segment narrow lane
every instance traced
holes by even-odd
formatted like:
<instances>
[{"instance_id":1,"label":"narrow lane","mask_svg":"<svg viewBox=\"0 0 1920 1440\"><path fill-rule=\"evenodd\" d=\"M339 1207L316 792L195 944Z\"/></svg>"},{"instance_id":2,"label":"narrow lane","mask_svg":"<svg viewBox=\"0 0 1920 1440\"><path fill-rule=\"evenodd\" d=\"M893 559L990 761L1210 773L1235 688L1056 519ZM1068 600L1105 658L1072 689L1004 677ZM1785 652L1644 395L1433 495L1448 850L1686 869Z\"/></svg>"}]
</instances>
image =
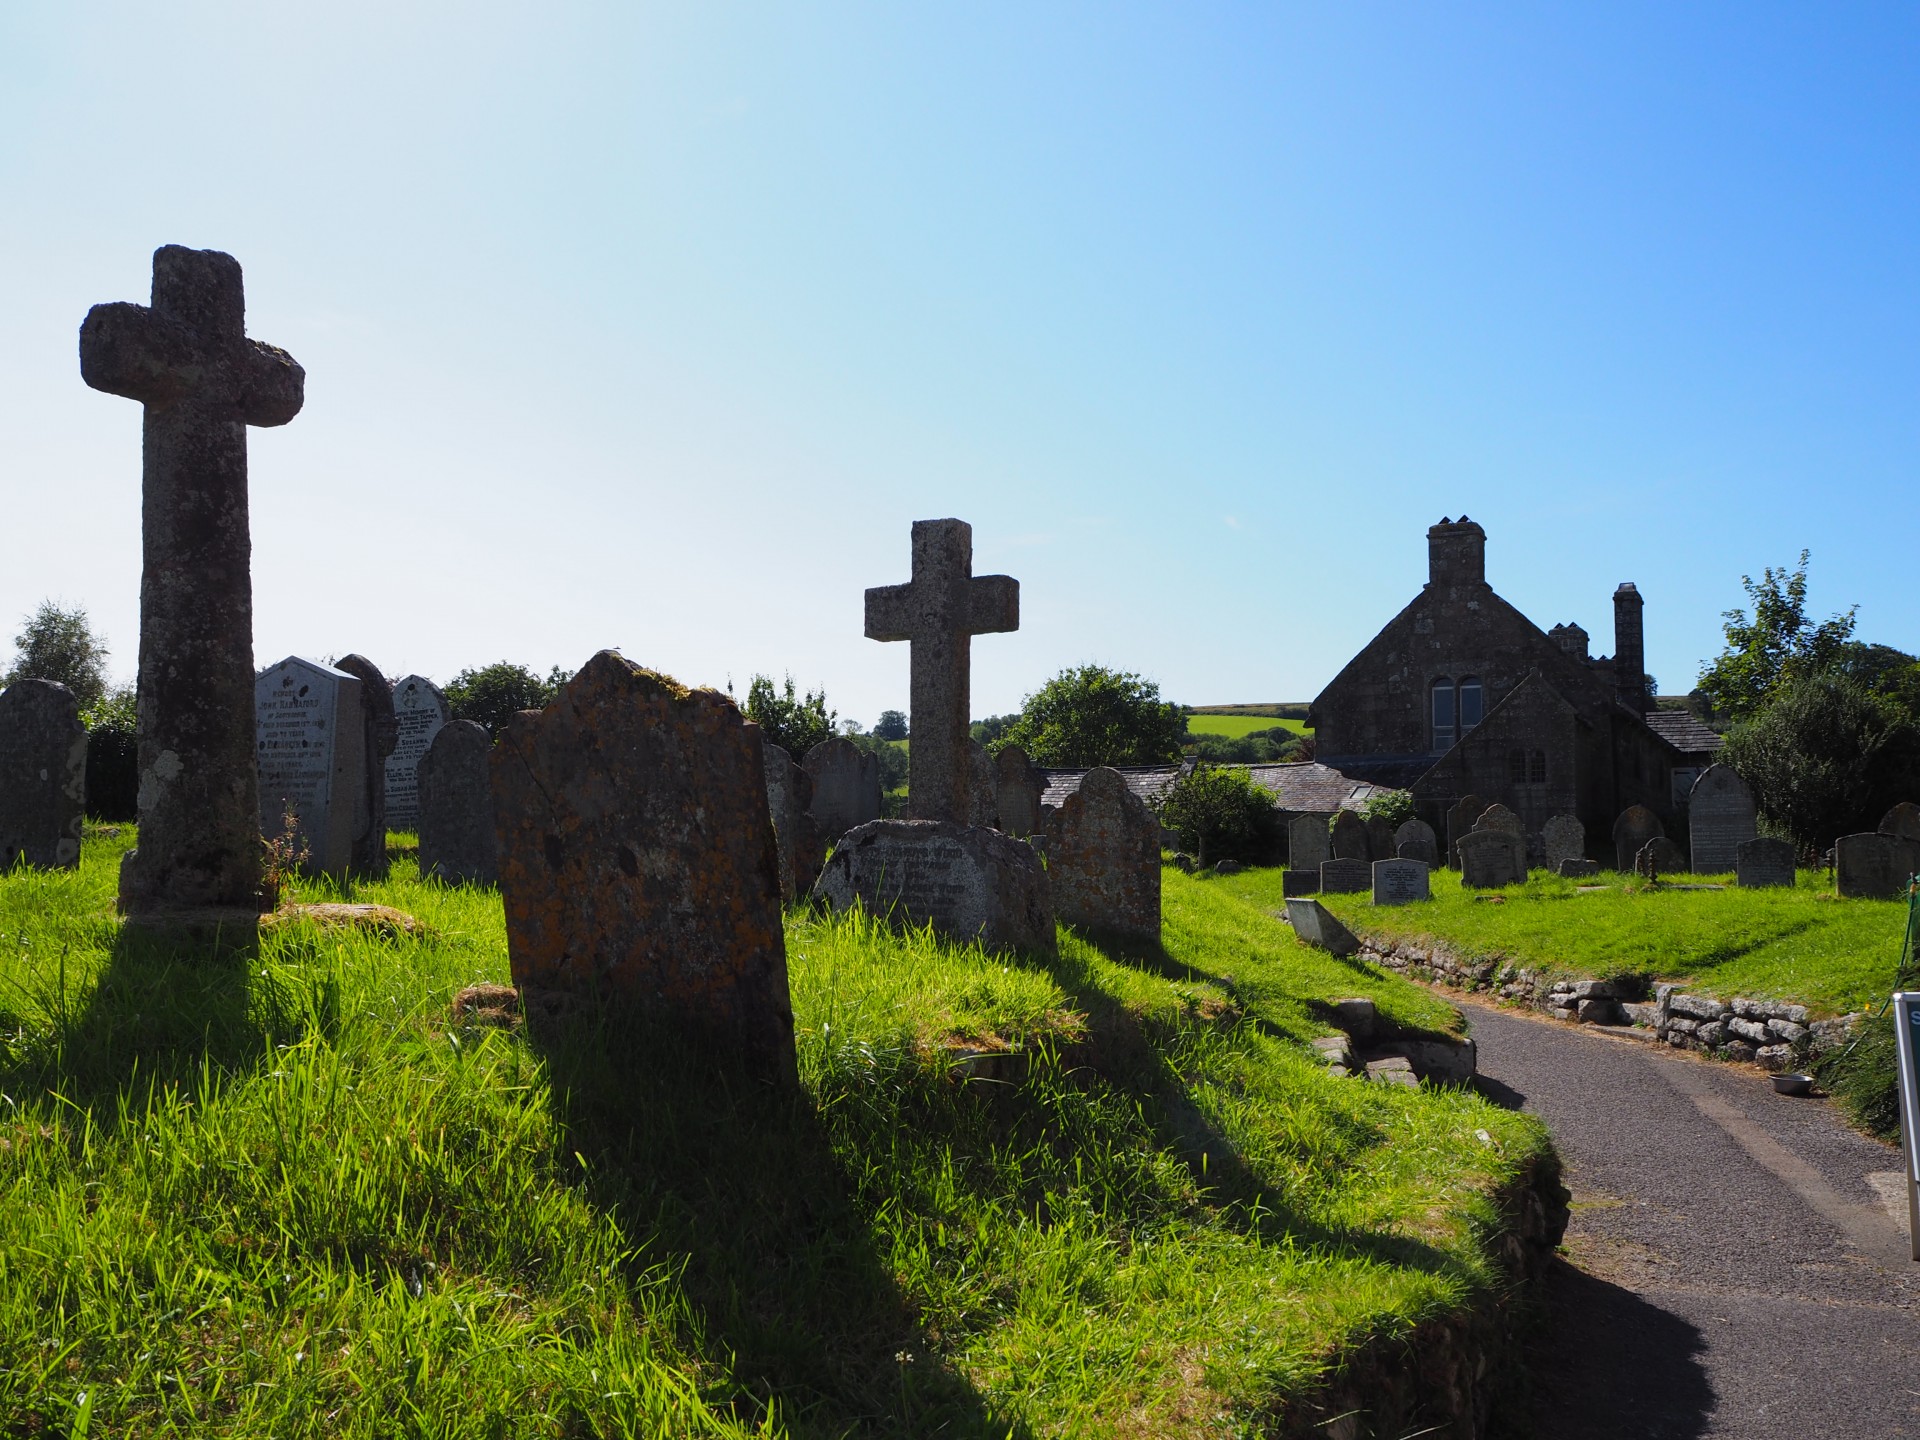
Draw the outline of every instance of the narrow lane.
<instances>
[{"instance_id":1,"label":"narrow lane","mask_svg":"<svg viewBox=\"0 0 1920 1440\"><path fill-rule=\"evenodd\" d=\"M1909 1260L1898 1152L1857 1135L1826 1102L1777 1096L1758 1071L1704 1061L1640 1041L1469 1003L1483 1087L1491 1097L1541 1115L1566 1159L1574 1212L1565 1252L1547 1280L1548 1312L1532 1357L1536 1434L1541 1440L1826 1437L1836 1440L1920 1440L1920 1266Z\"/></svg>"}]
</instances>

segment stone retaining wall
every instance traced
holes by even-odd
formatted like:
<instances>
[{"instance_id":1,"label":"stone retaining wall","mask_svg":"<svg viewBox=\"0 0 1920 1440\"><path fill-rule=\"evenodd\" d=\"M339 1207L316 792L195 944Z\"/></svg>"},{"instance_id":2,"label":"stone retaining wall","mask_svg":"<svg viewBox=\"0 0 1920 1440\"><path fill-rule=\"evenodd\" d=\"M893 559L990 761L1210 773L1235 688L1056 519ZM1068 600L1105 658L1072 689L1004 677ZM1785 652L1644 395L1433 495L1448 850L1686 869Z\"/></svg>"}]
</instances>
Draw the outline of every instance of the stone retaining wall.
<instances>
[{"instance_id":1,"label":"stone retaining wall","mask_svg":"<svg viewBox=\"0 0 1920 1440\"><path fill-rule=\"evenodd\" d=\"M1725 1001L1688 992L1667 984L1656 985L1650 998L1607 981L1563 979L1507 961L1462 958L1444 946L1363 936L1359 958L1405 975L1471 991L1482 992L1573 1022L1642 1028L1667 1044L1781 1071L1806 1065L1823 1051L1842 1042L1861 1015L1809 1022L1807 1007L1782 1001L1739 998Z\"/></svg>"}]
</instances>

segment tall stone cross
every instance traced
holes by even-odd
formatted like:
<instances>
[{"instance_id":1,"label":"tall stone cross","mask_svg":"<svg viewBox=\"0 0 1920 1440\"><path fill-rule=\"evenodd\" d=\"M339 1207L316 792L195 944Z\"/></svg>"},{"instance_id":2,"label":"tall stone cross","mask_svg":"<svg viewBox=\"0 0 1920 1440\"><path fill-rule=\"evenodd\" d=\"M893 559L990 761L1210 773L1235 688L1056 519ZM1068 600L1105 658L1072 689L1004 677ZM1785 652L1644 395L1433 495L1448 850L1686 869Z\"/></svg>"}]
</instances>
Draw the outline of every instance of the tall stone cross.
<instances>
[{"instance_id":1,"label":"tall stone cross","mask_svg":"<svg viewBox=\"0 0 1920 1440\"><path fill-rule=\"evenodd\" d=\"M246 425L283 426L302 409L305 371L286 352L245 337L242 267L227 254L165 245L154 253L151 306L117 303L93 306L80 329L80 371L88 386L143 403L143 561L138 677L139 846L122 861L119 904L123 913L138 916L207 908L258 907L261 871L255 732Z\"/></svg>"},{"instance_id":2,"label":"tall stone cross","mask_svg":"<svg viewBox=\"0 0 1920 1440\"><path fill-rule=\"evenodd\" d=\"M970 782L970 636L1019 629L1019 584L1012 576L972 576L971 526L957 519L916 521L912 527L912 582L869 589L865 593L865 634L876 641L910 641L911 744L909 754L909 813L912 818L967 823Z\"/></svg>"}]
</instances>

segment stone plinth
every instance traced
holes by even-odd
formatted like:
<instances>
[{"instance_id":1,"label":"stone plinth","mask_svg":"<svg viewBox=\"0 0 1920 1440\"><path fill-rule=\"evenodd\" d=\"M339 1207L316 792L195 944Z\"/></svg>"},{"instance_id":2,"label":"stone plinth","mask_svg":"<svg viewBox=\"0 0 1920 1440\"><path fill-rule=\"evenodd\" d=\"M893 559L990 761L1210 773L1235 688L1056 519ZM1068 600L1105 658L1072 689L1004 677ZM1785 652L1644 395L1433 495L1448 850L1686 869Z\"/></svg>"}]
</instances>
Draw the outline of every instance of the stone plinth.
<instances>
[{"instance_id":1,"label":"stone plinth","mask_svg":"<svg viewBox=\"0 0 1920 1440\"><path fill-rule=\"evenodd\" d=\"M940 821L878 820L859 827L845 835L824 868L812 892L839 910L858 905L900 927L931 925L940 934L962 942L977 941L986 947L1051 955L1057 950L1049 875L1031 846L995 831Z\"/></svg>"},{"instance_id":2,"label":"stone plinth","mask_svg":"<svg viewBox=\"0 0 1920 1440\"><path fill-rule=\"evenodd\" d=\"M22 679L0 691L0 873L22 864L41 869L78 868L85 806L87 738L74 695L66 686L46 680Z\"/></svg>"}]
</instances>

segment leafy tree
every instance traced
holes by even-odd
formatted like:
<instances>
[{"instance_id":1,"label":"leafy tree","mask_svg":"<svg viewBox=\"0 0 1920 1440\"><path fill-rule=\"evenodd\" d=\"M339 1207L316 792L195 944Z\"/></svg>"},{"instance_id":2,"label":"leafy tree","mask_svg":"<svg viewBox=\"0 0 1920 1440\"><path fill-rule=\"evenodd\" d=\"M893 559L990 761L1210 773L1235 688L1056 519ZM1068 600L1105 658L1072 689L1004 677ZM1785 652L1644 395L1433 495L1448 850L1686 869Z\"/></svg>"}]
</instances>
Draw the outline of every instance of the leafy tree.
<instances>
[{"instance_id":1,"label":"leafy tree","mask_svg":"<svg viewBox=\"0 0 1920 1440\"><path fill-rule=\"evenodd\" d=\"M1910 715L1920 719L1920 658L1886 645L1850 641L1840 647L1832 668L1874 693L1892 701Z\"/></svg>"},{"instance_id":2,"label":"leafy tree","mask_svg":"<svg viewBox=\"0 0 1920 1440\"><path fill-rule=\"evenodd\" d=\"M1186 722L1182 706L1160 701L1158 685L1135 674L1089 664L1064 671L1025 700L1019 721L1007 731L1000 744L1019 743L1035 763L1047 766L1141 765L1173 762L1180 757Z\"/></svg>"},{"instance_id":3,"label":"leafy tree","mask_svg":"<svg viewBox=\"0 0 1920 1440\"><path fill-rule=\"evenodd\" d=\"M970 736L973 741L992 749L998 749L1001 742L1021 717L1018 713L986 717L988 718L971 722Z\"/></svg>"},{"instance_id":4,"label":"leafy tree","mask_svg":"<svg viewBox=\"0 0 1920 1440\"><path fill-rule=\"evenodd\" d=\"M103 638L93 633L83 607L65 611L50 600L43 600L36 613L24 618L22 632L16 637L17 657L14 665L0 681L0 687L21 679L40 679L64 684L74 695L83 712L99 703L107 691L106 661L109 653Z\"/></svg>"},{"instance_id":5,"label":"leafy tree","mask_svg":"<svg viewBox=\"0 0 1920 1440\"><path fill-rule=\"evenodd\" d=\"M1395 829L1416 817L1414 799L1410 792L1403 790L1391 789L1377 792L1364 803L1360 812L1365 820L1383 819Z\"/></svg>"},{"instance_id":6,"label":"leafy tree","mask_svg":"<svg viewBox=\"0 0 1920 1440\"><path fill-rule=\"evenodd\" d=\"M903 740L909 738L908 716L900 710L890 709L881 713L872 730L873 735L879 739L889 741Z\"/></svg>"},{"instance_id":7,"label":"leafy tree","mask_svg":"<svg viewBox=\"0 0 1920 1440\"><path fill-rule=\"evenodd\" d=\"M1699 688L1718 715L1737 721L1752 718L1780 686L1828 668L1842 657L1856 623L1856 606L1815 626L1805 614L1809 551L1802 549L1796 570L1765 568L1760 582L1744 575L1741 582L1753 607L1751 618L1743 607L1724 612L1726 645L1721 654L1702 669Z\"/></svg>"},{"instance_id":8,"label":"leafy tree","mask_svg":"<svg viewBox=\"0 0 1920 1440\"><path fill-rule=\"evenodd\" d=\"M1833 669L1789 681L1751 720L1731 730L1720 758L1743 776L1754 789L1761 812L1802 847L1822 849L1840 835L1873 829L1888 806L1914 793L1920 778L1920 726L1900 706Z\"/></svg>"},{"instance_id":9,"label":"leafy tree","mask_svg":"<svg viewBox=\"0 0 1920 1440\"><path fill-rule=\"evenodd\" d=\"M770 677L756 674L750 682L745 710L747 718L761 726L765 739L784 747L797 762L812 746L833 737L835 730L835 712L827 708L823 690L797 694L794 680L790 674L785 677L784 692L777 692Z\"/></svg>"},{"instance_id":10,"label":"leafy tree","mask_svg":"<svg viewBox=\"0 0 1920 1440\"><path fill-rule=\"evenodd\" d=\"M445 688L452 718L480 722L496 739L519 710L544 708L573 674L556 665L544 680L528 667L503 661L478 669L463 669Z\"/></svg>"},{"instance_id":11,"label":"leafy tree","mask_svg":"<svg viewBox=\"0 0 1920 1440\"><path fill-rule=\"evenodd\" d=\"M85 805L87 814L96 820L127 821L137 818L138 777L136 727L136 692L130 685L111 689L81 715L87 730L87 760Z\"/></svg>"},{"instance_id":12,"label":"leafy tree","mask_svg":"<svg viewBox=\"0 0 1920 1440\"><path fill-rule=\"evenodd\" d=\"M1158 805L1161 825L1178 833L1183 847L1191 846L1201 866L1223 853L1244 859L1268 846L1278 822L1273 797L1244 771L1201 764L1177 780Z\"/></svg>"},{"instance_id":13,"label":"leafy tree","mask_svg":"<svg viewBox=\"0 0 1920 1440\"><path fill-rule=\"evenodd\" d=\"M847 736L858 749L876 757L886 817L891 819L904 812L904 788L908 781L909 763L907 751L901 744L886 741L875 734L855 734Z\"/></svg>"}]
</instances>

